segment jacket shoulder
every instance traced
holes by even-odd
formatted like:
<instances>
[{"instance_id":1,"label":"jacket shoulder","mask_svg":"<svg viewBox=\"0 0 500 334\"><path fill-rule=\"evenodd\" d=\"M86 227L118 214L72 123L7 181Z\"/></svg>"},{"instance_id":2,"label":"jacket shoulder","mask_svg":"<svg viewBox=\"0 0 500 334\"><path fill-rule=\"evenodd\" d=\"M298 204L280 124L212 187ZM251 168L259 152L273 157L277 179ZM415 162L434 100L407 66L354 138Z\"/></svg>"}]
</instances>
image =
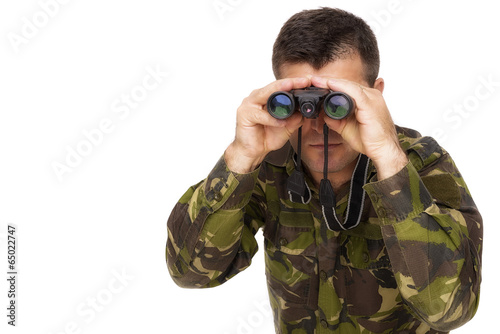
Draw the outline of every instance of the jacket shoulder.
<instances>
[{"instance_id":1,"label":"jacket shoulder","mask_svg":"<svg viewBox=\"0 0 500 334\"><path fill-rule=\"evenodd\" d=\"M427 136L423 136L417 131L412 129L396 126L401 147L405 150L417 169L420 169L433 163L447 153L434 138Z\"/></svg>"}]
</instances>

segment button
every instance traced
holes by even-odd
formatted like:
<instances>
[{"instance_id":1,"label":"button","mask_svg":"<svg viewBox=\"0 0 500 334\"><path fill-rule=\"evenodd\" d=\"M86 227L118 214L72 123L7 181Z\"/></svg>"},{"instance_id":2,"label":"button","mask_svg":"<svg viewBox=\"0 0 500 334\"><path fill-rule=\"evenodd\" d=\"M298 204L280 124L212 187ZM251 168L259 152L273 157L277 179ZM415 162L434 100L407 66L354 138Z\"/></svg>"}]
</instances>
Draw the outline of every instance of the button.
<instances>
[{"instance_id":1,"label":"button","mask_svg":"<svg viewBox=\"0 0 500 334\"><path fill-rule=\"evenodd\" d=\"M377 203L378 202L380 198L378 194L376 192L372 192L371 191L370 196L373 202Z\"/></svg>"},{"instance_id":2,"label":"button","mask_svg":"<svg viewBox=\"0 0 500 334\"><path fill-rule=\"evenodd\" d=\"M363 262L368 263L370 261L370 257L368 253L365 252L362 254Z\"/></svg>"},{"instance_id":3,"label":"button","mask_svg":"<svg viewBox=\"0 0 500 334\"><path fill-rule=\"evenodd\" d=\"M320 276L321 280L325 281L329 278L328 277L325 271L322 270L320 273Z\"/></svg>"},{"instance_id":4,"label":"button","mask_svg":"<svg viewBox=\"0 0 500 334\"><path fill-rule=\"evenodd\" d=\"M282 246L286 246L288 243L287 239L285 238L280 238L279 240L279 244Z\"/></svg>"},{"instance_id":5,"label":"button","mask_svg":"<svg viewBox=\"0 0 500 334\"><path fill-rule=\"evenodd\" d=\"M223 196L222 195L220 192L215 192L214 197L214 198L217 202L221 201Z\"/></svg>"},{"instance_id":6,"label":"button","mask_svg":"<svg viewBox=\"0 0 500 334\"><path fill-rule=\"evenodd\" d=\"M385 208L381 207L382 208L379 208L377 212L379 217L386 217L386 215L387 213Z\"/></svg>"},{"instance_id":7,"label":"button","mask_svg":"<svg viewBox=\"0 0 500 334\"><path fill-rule=\"evenodd\" d=\"M323 318L320 322L322 327L325 328L329 327L328 326L328 322L324 319Z\"/></svg>"}]
</instances>

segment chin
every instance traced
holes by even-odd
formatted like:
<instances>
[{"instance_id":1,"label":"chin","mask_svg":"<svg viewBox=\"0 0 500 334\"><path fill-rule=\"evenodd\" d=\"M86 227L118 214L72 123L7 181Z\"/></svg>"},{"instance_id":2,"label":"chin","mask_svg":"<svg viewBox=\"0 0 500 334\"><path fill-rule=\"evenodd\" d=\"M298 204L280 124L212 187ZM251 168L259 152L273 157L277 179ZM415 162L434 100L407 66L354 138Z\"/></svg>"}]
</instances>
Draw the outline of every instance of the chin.
<instances>
[{"instance_id":1,"label":"chin","mask_svg":"<svg viewBox=\"0 0 500 334\"><path fill-rule=\"evenodd\" d=\"M324 161L322 157L321 159L317 159L313 161L310 161L304 160L305 165L307 166L310 171L317 173L323 173L324 165ZM328 173L333 173L337 172L341 170L345 167L345 166L346 165L336 161L330 161L330 159L329 158L328 169Z\"/></svg>"},{"instance_id":2,"label":"chin","mask_svg":"<svg viewBox=\"0 0 500 334\"><path fill-rule=\"evenodd\" d=\"M342 171L347 168L352 169L356 162L358 157L359 153L353 151L352 154L345 154L339 157L338 157L333 154L329 154L328 165L328 173L336 173ZM323 173L324 165L324 159L323 155L319 156L315 156L313 159L303 157L304 162L308 167L310 171L318 173Z\"/></svg>"}]
</instances>

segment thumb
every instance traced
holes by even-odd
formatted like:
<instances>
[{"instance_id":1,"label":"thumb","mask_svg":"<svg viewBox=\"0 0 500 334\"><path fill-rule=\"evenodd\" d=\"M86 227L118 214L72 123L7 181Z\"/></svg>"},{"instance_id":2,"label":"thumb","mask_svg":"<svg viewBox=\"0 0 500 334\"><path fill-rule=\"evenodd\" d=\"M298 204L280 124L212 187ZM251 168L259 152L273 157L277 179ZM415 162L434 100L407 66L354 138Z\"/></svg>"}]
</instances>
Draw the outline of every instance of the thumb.
<instances>
[{"instance_id":1,"label":"thumb","mask_svg":"<svg viewBox=\"0 0 500 334\"><path fill-rule=\"evenodd\" d=\"M342 136L342 134L344 131L346 124L346 119L338 120L332 119L328 117L325 117L325 122L330 129L336 132Z\"/></svg>"},{"instance_id":2,"label":"thumb","mask_svg":"<svg viewBox=\"0 0 500 334\"><path fill-rule=\"evenodd\" d=\"M286 128L287 130L290 134L294 132L300 127L302 126L303 122L303 118L300 112L295 112L291 117L286 120Z\"/></svg>"}]
</instances>

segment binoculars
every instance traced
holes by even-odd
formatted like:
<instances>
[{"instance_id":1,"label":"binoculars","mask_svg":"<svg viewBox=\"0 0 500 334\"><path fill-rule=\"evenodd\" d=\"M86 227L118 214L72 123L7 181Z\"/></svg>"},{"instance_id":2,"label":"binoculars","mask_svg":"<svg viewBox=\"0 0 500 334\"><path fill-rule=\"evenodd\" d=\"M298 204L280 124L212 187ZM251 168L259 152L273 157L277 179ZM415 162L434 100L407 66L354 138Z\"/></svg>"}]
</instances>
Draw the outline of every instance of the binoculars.
<instances>
[{"instance_id":1,"label":"binoculars","mask_svg":"<svg viewBox=\"0 0 500 334\"><path fill-rule=\"evenodd\" d=\"M307 88L293 90L289 92L285 91L279 91L275 92L268 98L267 105L267 109L270 114L277 119L285 119L291 116L296 110L300 111L303 116L307 118L317 118L322 106L325 113L330 118L339 120L345 118L351 113L354 108L354 102L350 96L341 92L337 92L326 89L311 86Z\"/></svg>"}]
</instances>

